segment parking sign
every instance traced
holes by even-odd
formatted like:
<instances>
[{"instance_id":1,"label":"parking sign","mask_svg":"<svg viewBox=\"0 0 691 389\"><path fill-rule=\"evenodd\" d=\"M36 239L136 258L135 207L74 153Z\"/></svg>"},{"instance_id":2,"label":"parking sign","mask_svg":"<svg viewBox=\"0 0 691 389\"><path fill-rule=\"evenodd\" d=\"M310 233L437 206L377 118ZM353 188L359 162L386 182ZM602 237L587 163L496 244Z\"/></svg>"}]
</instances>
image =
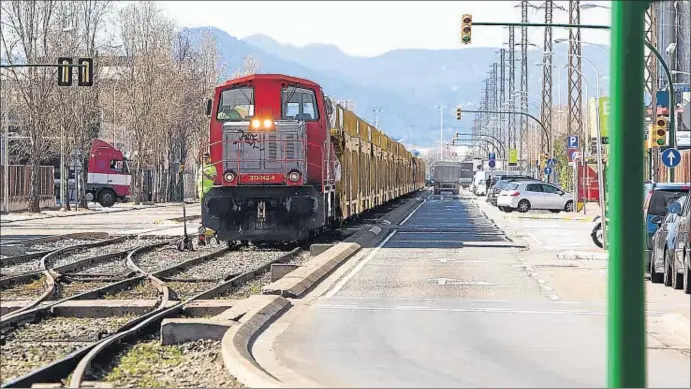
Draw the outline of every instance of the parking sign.
<instances>
[{"instance_id":1,"label":"parking sign","mask_svg":"<svg viewBox=\"0 0 691 389\"><path fill-rule=\"evenodd\" d=\"M570 149L578 149L579 147L579 137L577 136L568 136L567 139L567 148Z\"/></svg>"}]
</instances>

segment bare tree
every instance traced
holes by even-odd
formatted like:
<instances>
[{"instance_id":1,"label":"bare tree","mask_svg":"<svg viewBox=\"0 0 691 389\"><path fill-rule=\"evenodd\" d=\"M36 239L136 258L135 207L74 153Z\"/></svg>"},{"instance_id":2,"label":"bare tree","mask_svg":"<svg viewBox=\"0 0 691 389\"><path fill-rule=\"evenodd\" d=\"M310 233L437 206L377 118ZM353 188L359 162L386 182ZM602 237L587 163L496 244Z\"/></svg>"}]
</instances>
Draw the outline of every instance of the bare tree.
<instances>
[{"instance_id":1,"label":"bare tree","mask_svg":"<svg viewBox=\"0 0 691 389\"><path fill-rule=\"evenodd\" d=\"M19 93L22 104L19 111L21 118L21 126L28 139L28 159L31 167L28 212L40 212L39 183L39 165L48 156L51 146L50 137L53 133L54 127L50 119L56 108L51 98L56 86L55 77L55 69L30 67L28 68L9 68L8 73L8 80ZM2 45L4 60L11 65L23 63L34 64L40 63L46 59L58 56L51 44L62 32L56 19L57 2L48 0L37 2L18 1L4 1L0 4L2 31Z\"/></svg>"}]
</instances>

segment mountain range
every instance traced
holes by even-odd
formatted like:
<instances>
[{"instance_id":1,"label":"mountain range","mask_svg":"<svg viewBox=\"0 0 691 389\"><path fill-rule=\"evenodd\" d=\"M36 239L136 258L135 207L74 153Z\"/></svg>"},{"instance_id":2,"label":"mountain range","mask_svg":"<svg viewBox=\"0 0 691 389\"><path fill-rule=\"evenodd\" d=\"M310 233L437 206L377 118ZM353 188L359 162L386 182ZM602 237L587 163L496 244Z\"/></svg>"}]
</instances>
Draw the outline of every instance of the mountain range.
<instances>
[{"instance_id":1,"label":"mountain range","mask_svg":"<svg viewBox=\"0 0 691 389\"><path fill-rule=\"evenodd\" d=\"M375 122L375 109L378 113L379 128L391 136L418 147L431 147L439 140L440 117L439 105L445 106L442 112L445 129L451 128L465 132L471 131L473 116L467 113L460 122L455 119L455 108L459 105L471 109L477 109L492 63L499 61L499 48L466 47L450 50L403 49L391 51L375 57L362 57L347 55L334 45L312 44L301 47L281 44L266 35L254 35L239 39L215 27L187 29L196 36L204 30L214 35L220 59L229 73L243 67L245 56L252 56L259 64L259 73L280 73L309 79L321 85L327 95L336 100L353 100L356 114L371 123ZM529 111L538 116L542 78L542 69L536 65L542 62L541 50L528 50L528 79ZM559 89L563 105L567 102L567 44L554 44L554 55L553 98L557 104ZM597 69L603 83L608 73L608 55L600 48L584 45L581 52ZM584 61L582 69L590 98L595 96L595 73L591 65ZM520 89L520 50L515 53L515 91ZM504 88L508 91L508 80Z\"/></svg>"}]
</instances>

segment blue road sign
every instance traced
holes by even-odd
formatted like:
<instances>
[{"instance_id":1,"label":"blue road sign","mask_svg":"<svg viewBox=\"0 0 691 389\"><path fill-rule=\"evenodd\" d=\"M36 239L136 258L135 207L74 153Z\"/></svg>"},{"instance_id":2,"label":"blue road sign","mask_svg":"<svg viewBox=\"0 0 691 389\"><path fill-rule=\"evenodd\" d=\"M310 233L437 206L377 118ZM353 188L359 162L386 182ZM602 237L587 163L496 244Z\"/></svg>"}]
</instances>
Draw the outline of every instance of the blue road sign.
<instances>
[{"instance_id":1,"label":"blue road sign","mask_svg":"<svg viewBox=\"0 0 691 389\"><path fill-rule=\"evenodd\" d=\"M579 137L577 136L568 136L567 139L567 144L569 149L578 149L579 147Z\"/></svg>"},{"instance_id":2,"label":"blue road sign","mask_svg":"<svg viewBox=\"0 0 691 389\"><path fill-rule=\"evenodd\" d=\"M487 159L491 160L495 160L496 158L496 157L495 153L490 152L489 154L489 158Z\"/></svg>"},{"instance_id":3,"label":"blue road sign","mask_svg":"<svg viewBox=\"0 0 691 389\"><path fill-rule=\"evenodd\" d=\"M546 167L544 170L544 174L547 175L553 174L552 173L552 168L550 167Z\"/></svg>"},{"instance_id":4,"label":"blue road sign","mask_svg":"<svg viewBox=\"0 0 691 389\"><path fill-rule=\"evenodd\" d=\"M549 158L547 161L547 166L550 167L555 167L556 165L556 160L553 158Z\"/></svg>"},{"instance_id":5,"label":"blue road sign","mask_svg":"<svg viewBox=\"0 0 691 389\"><path fill-rule=\"evenodd\" d=\"M668 148L661 153L661 158L662 162L665 166L669 168L673 168L679 165L681 161L681 154L677 149L673 148Z\"/></svg>"},{"instance_id":6,"label":"blue road sign","mask_svg":"<svg viewBox=\"0 0 691 389\"><path fill-rule=\"evenodd\" d=\"M490 168L494 168L496 165L496 163L494 159L490 159L488 163L488 164Z\"/></svg>"}]
</instances>

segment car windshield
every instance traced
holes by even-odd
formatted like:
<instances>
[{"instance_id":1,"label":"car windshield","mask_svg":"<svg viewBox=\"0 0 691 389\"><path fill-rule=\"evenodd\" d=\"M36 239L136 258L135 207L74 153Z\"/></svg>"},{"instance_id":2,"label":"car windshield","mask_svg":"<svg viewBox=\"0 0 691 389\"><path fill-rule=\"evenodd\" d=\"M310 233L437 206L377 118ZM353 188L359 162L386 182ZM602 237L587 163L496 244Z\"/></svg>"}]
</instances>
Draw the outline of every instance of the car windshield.
<instances>
[{"instance_id":1,"label":"car windshield","mask_svg":"<svg viewBox=\"0 0 691 389\"><path fill-rule=\"evenodd\" d=\"M221 92L217 116L217 120L228 121L247 121L250 117L254 116L254 89L250 87L239 88L229 89Z\"/></svg>"},{"instance_id":2,"label":"car windshield","mask_svg":"<svg viewBox=\"0 0 691 389\"><path fill-rule=\"evenodd\" d=\"M649 215L663 216L667 214L667 207L673 202L683 196L684 196L686 191L680 190L657 190L653 191L648 210Z\"/></svg>"}]
</instances>

